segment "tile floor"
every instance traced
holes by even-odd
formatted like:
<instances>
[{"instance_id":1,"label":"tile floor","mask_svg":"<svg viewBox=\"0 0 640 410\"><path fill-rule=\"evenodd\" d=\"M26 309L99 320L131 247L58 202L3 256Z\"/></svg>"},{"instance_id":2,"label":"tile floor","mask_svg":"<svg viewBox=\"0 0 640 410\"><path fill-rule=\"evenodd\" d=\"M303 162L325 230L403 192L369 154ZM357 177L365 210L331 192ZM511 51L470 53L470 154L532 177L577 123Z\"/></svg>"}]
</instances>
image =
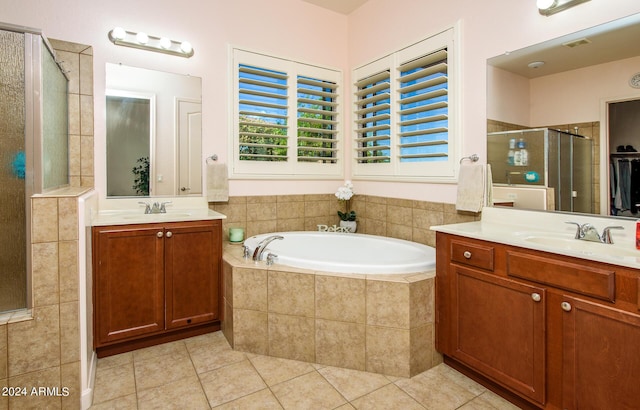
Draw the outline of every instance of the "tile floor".
<instances>
[{"instance_id":1,"label":"tile floor","mask_svg":"<svg viewBox=\"0 0 640 410\"><path fill-rule=\"evenodd\" d=\"M513 405L447 366L442 364L409 379L364 372L233 351L220 331L204 335L104 358L98 360L92 410L107 409L269 409L403 409L467 410L492 409L518 409Z\"/></svg>"}]
</instances>

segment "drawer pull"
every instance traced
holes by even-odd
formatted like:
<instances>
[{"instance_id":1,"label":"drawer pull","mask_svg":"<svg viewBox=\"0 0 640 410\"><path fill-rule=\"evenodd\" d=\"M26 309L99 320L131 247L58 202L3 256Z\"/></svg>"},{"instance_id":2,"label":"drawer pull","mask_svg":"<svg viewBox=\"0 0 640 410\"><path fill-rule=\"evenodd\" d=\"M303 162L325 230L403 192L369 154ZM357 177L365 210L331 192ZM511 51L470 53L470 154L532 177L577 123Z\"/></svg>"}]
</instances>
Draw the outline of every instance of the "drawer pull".
<instances>
[{"instance_id":1,"label":"drawer pull","mask_svg":"<svg viewBox=\"0 0 640 410\"><path fill-rule=\"evenodd\" d=\"M531 296L532 300L536 302L540 302L542 298L540 294L538 293L532 293Z\"/></svg>"},{"instance_id":2,"label":"drawer pull","mask_svg":"<svg viewBox=\"0 0 640 410\"><path fill-rule=\"evenodd\" d=\"M568 302L562 302L561 305L561 307L564 311L569 312L572 310L572 307L570 303Z\"/></svg>"},{"instance_id":3,"label":"drawer pull","mask_svg":"<svg viewBox=\"0 0 640 410\"><path fill-rule=\"evenodd\" d=\"M464 251L463 255L466 259L470 259L472 255L470 251Z\"/></svg>"},{"instance_id":4,"label":"drawer pull","mask_svg":"<svg viewBox=\"0 0 640 410\"><path fill-rule=\"evenodd\" d=\"M168 238L171 238L173 234L171 233L173 232L169 231L166 233L166 237Z\"/></svg>"},{"instance_id":5,"label":"drawer pull","mask_svg":"<svg viewBox=\"0 0 640 410\"><path fill-rule=\"evenodd\" d=\"M156 234L158 238L162 238L163 237L163 233L162 231L158 231L160 232L156 232L158 233Z\"/></svg>"}]
</instances>

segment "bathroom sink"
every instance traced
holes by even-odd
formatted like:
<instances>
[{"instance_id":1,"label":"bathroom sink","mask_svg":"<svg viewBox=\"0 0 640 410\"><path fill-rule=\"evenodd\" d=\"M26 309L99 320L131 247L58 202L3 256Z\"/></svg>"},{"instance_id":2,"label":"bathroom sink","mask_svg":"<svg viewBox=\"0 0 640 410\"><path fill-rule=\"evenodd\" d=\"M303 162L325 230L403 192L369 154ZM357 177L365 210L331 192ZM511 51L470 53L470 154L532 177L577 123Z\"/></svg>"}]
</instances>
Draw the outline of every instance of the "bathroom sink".
<instances>
[{"instance_id":1,"label":"bathroom sink","mask_svg":"<svg viewBox=\"0 0 640 410\"><path fill-rule=\"evenodd\" d=\"M150 219L159 220L177 218L188 217L192 215L191 213L186 213L173 212L169 213L165 213L145 214L144 213L128 214L122 216L123 219Z\"/></svg>"},{"instance_id":2,"label":"bathroom sink","mask_svg":"<svg viewBox=\"0 0 640 410\"><path fill-rule=\"evenodd\" d=\"M640 251L633 249L623 248L614 245L595 242L591 242L572 238L566 238L550 236L541 236L536 235L532 236L524 237L524 241L561 250L575 251L587 254L603 254L612 256L627 257L640 257Z\"/></svg>"}]
</instances>

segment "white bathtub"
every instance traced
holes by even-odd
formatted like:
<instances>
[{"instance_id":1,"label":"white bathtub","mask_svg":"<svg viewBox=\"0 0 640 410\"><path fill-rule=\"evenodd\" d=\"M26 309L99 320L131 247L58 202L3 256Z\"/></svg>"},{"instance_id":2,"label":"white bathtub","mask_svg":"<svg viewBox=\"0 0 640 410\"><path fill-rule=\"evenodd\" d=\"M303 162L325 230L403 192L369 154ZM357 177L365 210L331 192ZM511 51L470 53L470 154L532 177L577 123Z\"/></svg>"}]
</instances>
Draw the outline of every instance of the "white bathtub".
<instances>
[{"instance_id":1,"label":"white bathtub","mask_svg":"<svg viewBox=\"0 0 640 410\"><path fill-rule=\"evenodd\" d=\"M319 271L344 273L383 274L398 274L429 271L435 269L435 248L409 241L372 235L328 232L280 232L259 235L248 238L244 243L250 250L251 255L259 242L272 235L281 235L285 239L272 241L267 247L263 254L263 260L270 253L276 254L275 263L295 267Z\"/></svg>"}]
</instances>

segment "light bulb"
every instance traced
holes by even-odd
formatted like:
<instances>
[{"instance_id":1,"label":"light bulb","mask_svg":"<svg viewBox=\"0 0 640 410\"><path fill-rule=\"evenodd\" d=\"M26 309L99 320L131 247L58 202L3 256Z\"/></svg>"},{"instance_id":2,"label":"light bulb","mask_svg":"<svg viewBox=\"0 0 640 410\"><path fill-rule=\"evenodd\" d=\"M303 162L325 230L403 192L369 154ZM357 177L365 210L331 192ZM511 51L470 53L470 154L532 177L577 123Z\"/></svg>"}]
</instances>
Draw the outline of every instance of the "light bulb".
<instances>
[{"instance_id":1,"label":"light bulb","mask_svg":"<svg viewBox=\"0 0 640 410\"><path fill-rule=\"evenodd\" d=\"M188 54L189 53L192 51L192 45L188 41L184 41L183 43L182 41L180 48L183 52Z\"/></svg>"},{"instance_id":2,"label":"light bulb","mask_svg":"<svg viewBox=\"0 0 640 410\"><path fill-rule=\"evenodd\" d=\"M556 5L557 1L555 0L537 0L537 7L542 10L546 10Z\"/></svg>"},{"instance_id":3,"label":"light bulb","mask_svg":"<svg viewBox=\"0 0 640 410\"><path fill-rule=\"evenodd\" d=\"M165 37L162 37L159 41L160 47L164 49L169 49L171 46L171 40Z\"/></svg>"},{"instance_id":4,"label":"light bulb","mask_svg":"<svg viewBox=\"0 0 640 410\"><path fill-rule=\"evenodd\" d=\"M112 31L112 36L114 39L121 40L125 39L126 35L126 31L121 27L115 27Z\"/></svg>"},{"instance_id":5,"label":"light bulb","mask_svg":"<svg viewBox=\"0 0 640 410\"><path fill-rule=\"evenodd\" d=\"M147 34L143 32L139 32L136 36L136 41L141 44L146 44L149 40L149 38Z\"/></svg>"}]
</instances>

